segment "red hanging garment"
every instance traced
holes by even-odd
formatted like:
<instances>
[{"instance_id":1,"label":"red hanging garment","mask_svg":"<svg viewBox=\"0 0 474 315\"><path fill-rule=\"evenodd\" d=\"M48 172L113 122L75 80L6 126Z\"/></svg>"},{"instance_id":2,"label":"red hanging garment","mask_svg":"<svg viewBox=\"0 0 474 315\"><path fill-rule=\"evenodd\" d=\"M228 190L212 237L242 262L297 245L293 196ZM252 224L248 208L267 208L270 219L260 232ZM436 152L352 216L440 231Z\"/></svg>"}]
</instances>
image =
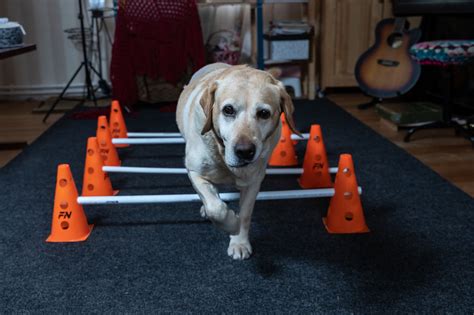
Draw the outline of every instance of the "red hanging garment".
<instances>
[{"instance_id":1,"label":"red hanging garment","mask_svg":"<svg viewBox=\"0 0 474 315\"><path fill-rule=\"evenodd\" d=\"M175 85L185 73L190 64L194 73L205 64L204 47L199 17L195 0L129 0L120 2L116 23L115 37L112 50L111 77L114 99L119 100L122 105L133 105L138 99L138 91L136 81L136 76L145 75L153 79L162 78Z\"/></svg>"}]
</instances>

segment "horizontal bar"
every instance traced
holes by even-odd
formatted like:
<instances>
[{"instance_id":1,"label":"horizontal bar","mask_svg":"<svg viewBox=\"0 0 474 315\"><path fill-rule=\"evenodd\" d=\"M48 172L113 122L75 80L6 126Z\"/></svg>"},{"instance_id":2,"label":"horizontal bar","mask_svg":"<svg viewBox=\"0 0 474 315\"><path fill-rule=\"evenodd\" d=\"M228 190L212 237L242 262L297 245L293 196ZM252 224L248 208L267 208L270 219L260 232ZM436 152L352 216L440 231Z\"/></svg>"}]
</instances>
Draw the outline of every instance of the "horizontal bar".
<instances>
[{"instance_id":1,"label":"horizontal bar","mask_svg":"<svg viewBox=\"0 0 474 315\"><path fill-rule=\"evenodd\" d=\"M118 204L139 204L162 203L193 202L197 202L201 201L197 194L175 194L173 195L146 195L124 196L109 196L87 197L78 197L77 202L82 205ZM334 194L334 188L326 188L322 189L293 190L279 191L268 191L258 193L257 200L275 200L292 199L319 198L332 197ZM240 199L240 193L233 192L235 193L224 193L218 194L223 201L230 201ZM358 190L360 195L362 193L362 189L359 186Z\"/></svg>"},{"instance_id":2,"label":"horizontal bar","mask_svg":"<svg viewBox=\"0 0 474 315\"><path fill-rule=\"evenodd\" d=\"M104 172L115 173L130 173L153 174L187 174L187 170L184 168L163 168L141 167L135 167L115 166L103 166L102 168Z\"/></svg>"},{"instance_id":3,"label":"horizontal bar","mask_svg":"<svg viewBox=\"0 0 474 315\"><path fill-rule=\"evenodd\" d=\"M295 134L292 134L291 137L292 140L307 140L309 139L309 135L308 133L304 133L300 135L302 136L301 137Z\"/></svg>"},{"instance_id":4,"label":"horizontal bar","mask_svg":"<svg viewBox=\"0 0 474 315\"><path fill-rule=\"evenodd\" d=\"M267 168L266 170L266 174L269 175L299 175L303 173L303 168ZM329 171L331 174L335 174L339 171L337 167L331 167L330 166Z\"/></svg>"},{"instance_id":5,"label":"horizontal bar","mask_svg":"<svg viewBox=\"0 0 474 315\"><path fill-rule=\"evenodd\" d=\"M172 132L128 132L127 135L129 137L145 138L149 138L158 137L156 138L163 137L181 137L181 133L177 132L176 133Z\"/></svg>"},{"instance_id":6,"label":"horizontal bar","mask_svg":"<svg viewBox=\"0 0 474 315\"><path fill-rule=\"evenodd\" d=\"M130 173L153 174L187 174L187 170L184 168L165 168L143 167L137 167L115 166L103 166L103 171L111 173ZM303 168L269 168L265 170L267 175L299 175L303 173ZM329 168L329 172L333 174L337 173L338 169L337 167Z\"/></svg>"},{"instance_id":7,"label":"horizontal bar","mask_svg":"<svg viewBox=\"0 0 474 315\"><path fill-rule=\"evenodd\" d=\"M179 133L164 133L166 132L160 133L138 133L130 132L132 133L127 133L127 136L131 138L182 138L181 134ZM309 139L309 135L308 133L304 133L301 137L295 134L292 134L291 139L294 140L305 140ZM115 138L118 139L124 139L122 138ZM120 143L123 144L125 143Z\"/></svg>"},{"instance_id":8,"label":"horizontal bar","mask_svg":"<svg viewBox=\"0 0 474 315\"><path fill-rule=\"evenodd\" d=\"M180 144L185 143L185 142L183 138L179 138L175 137L177 138L113 138L112 141L113 144Z\"/></svg>"}]
</instances>

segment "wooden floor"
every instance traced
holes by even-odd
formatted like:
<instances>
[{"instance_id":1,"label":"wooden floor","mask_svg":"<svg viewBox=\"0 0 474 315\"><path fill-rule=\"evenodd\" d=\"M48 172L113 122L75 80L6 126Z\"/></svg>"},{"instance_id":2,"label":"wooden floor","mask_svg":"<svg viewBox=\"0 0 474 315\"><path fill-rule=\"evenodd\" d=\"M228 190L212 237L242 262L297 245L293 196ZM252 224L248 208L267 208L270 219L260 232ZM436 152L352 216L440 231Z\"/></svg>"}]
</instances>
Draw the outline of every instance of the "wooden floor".
<instances>
[{"instance_id":1,"label":"wooden floor","mask_svg":"<svg viewBox=\"0 0 474 315\"><path fill-rule=\"evenodd\" d=\"M39 102L35 101L0 101L0 168L5 165L23 150L16 146L21 143L31 144L35 140L45 131L57 121L63 114L52 114L45 124L42 121L44 114L33 114L32 110L38 106Z\"/></svg>"},{"instance_id":2,"label":"wooden floor","mask_svg":"<svg viewBox=\"0 0 474 315\"><path fill-rule=\"evenodd\" d=\"M445 178L474 198L474 150L468 141L460 137L455 137L453 131L447 130L423 131L413 137L413 141L408 143L403 142L404 131L396 131L381 123L373 109L361 111L355 106L369 99L360 94L332 94L327 97L342 107L356 118L360 120L380 134L411 154ZM37 106L39 102L12 102L0 101L0 142L23 142L31 143L63 115L54 113L49 119L47 124L42 123L43 114L32 114L32 110ZM0 168L5 165L18 154L22 151L18 150L0 150Z\"/></svg>"},{"instance_id":3,"label":"wooden floor","mask_svg":"<svg viewBox=\"0 0 474 315\"><path fill-rule=\"evenodd\" d=\"M428 166L440 175L473 197L474 197L474 150L469 141L461 137L454 136L454 131L450 129L444 129L420 131L412 136L412 141L406 143L403 141L406 131L395 131L381 122L379 117L373 109L363 110L357 109L357 105L370 99L360 94L334 94L327 97L331 100L339 105L352 115L386 138L411 154Z\"/></svg>"}]
</instances>

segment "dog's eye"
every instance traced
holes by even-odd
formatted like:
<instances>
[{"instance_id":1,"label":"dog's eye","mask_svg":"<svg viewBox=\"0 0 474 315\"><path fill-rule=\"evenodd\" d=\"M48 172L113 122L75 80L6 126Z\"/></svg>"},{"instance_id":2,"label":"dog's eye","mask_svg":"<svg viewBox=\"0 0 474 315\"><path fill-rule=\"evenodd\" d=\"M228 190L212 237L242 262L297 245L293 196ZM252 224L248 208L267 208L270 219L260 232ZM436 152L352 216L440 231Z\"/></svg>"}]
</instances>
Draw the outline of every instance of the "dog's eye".
<instances>
[{"instance_id":1,"label":"dog's eye","mask_svg":"<svg viewBox=\"0 0 474 315\"><path fill-rule=\"evenodd\" d=\"M225 116L232 117L235 115L235 110L232 105L225 105L222 110Z\"/></svg>"},{"instance_id":2,"label":"dog's eye","mask_svg":"<svg viewBox=\"0 0 474 315\"><path fill-rule=\"evenodd\" d=\"M257 117L261 119L266 119L270 118L271 114L270 111L266 110L267 109L264 109L257 111Z\"/></svg>"}]
</instances>

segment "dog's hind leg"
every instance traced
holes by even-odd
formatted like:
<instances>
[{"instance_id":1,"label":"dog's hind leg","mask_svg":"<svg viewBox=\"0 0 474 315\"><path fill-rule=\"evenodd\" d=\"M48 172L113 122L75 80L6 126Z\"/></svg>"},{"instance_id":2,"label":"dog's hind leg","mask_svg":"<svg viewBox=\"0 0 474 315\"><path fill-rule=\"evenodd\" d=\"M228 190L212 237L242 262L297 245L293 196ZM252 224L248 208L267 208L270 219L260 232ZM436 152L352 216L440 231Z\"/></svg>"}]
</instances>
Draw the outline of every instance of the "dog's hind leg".
<instances>
[{"instance_id":1,"label":"dog's hind leg","mask_svg":"<svg viewBox=\"0 0 474 315\"><path fill-rule=\"evenodd\" d=\"M257 194L260 188L261 181L241 189L240 198L240 210L239 214L240 218L240 230L238 235L231 235L228 250L228 255L237 260L241 260L249 258L252 253L252 248L249 239L249 233L252 215Z\"/></svg>"},{"instance_id":2,"label":"dog's hind leg","mask_svg":"<svg viewBox=\"0 0 474 315\"><path fill-rule=\"evenodd\" d=\"M204 205L205 215L219 228L230 234L235 235L239 233L240 222L238 217L233 210L227 208L227 204L220 199L217 189L213 184L194 171L189 171L188 175L194 188L200 197Z\"/></svg>"}]
</instances>

